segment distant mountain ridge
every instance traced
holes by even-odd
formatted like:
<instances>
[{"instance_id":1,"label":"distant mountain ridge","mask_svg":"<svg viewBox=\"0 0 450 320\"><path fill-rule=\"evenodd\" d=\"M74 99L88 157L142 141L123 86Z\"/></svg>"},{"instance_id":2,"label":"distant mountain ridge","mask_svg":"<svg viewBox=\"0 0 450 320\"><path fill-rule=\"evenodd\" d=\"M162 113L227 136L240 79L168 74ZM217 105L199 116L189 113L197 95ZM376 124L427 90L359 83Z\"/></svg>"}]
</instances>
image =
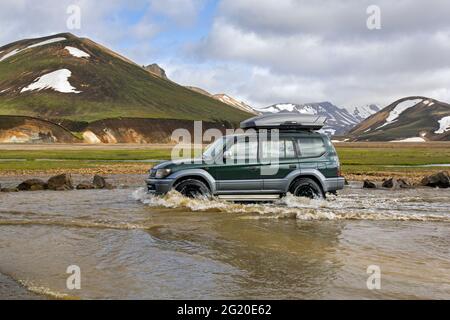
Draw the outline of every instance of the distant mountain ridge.
<instances>
[{"instance_id":1,"label":"distant mountain ridge","mask_svg":"<svg viewBox=\"0 0 450 320\"><path fill-rule=\"evenodd\" d=\"M292 113L313 114L327 117L327 124L324 128L323 131L331 135L341 135L347 132L360 122L363 117L375 113L378 108L376 105L370 105L370 107L356 107L353 114L344 108L340 108L330 102L320 102L316 103L297 104L289 103L283 103L272 105L258 110L264 113L272 113L287 112Z\"/></svg>"}]
</instances>

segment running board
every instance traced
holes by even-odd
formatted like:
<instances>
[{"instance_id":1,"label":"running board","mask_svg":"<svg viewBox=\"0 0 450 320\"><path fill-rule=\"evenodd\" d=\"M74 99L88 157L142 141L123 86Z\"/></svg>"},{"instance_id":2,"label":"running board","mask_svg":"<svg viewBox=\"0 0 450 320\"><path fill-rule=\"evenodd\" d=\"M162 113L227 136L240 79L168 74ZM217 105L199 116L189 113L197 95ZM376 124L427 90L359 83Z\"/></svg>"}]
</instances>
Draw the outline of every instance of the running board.
<instances>
[{"instance_id":1,"label":"running board","mask_svg":"<svg viewBox=\"0 0 450 320\"><path fill-rule=\"evenodd\" d=\"M220 199L232 201L268 201L272 200L272 201L280 198L279 194L247 194L243 195L218 195L219 200Z\"/></svg>"}]
</instances>

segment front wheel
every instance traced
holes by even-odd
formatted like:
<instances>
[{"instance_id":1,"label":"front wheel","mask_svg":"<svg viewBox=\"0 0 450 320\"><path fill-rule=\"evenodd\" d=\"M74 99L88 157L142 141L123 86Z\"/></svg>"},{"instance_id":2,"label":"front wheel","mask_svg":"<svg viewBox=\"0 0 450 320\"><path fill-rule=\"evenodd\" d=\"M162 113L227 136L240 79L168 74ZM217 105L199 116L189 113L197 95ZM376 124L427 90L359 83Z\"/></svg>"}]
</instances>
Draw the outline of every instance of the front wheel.
<instances>
[{"instance_id":1,"label":"front wheel","mask_svg":"<svg viewBox=\"0 0 450 320\"><path fill-rule=\"evenodd\" d=\"M309 178L300 178L293 183L290 189L290 192L295 196L300 197L304 197L312 199L324 199L325 197L324 193L321 187L313 180Z\"/></svg>"},{"instance_id":2,"label":"front wheel","mask_svg":"<svg viewBox=\"0 0 450 320\"><path fill-rule=\"evenodd\" d=\"M194 179L188 179L182 181L178 183L174 186L174 189L181 194L186 197L193 198L209 198L211 197L211 193L208 187L202 181Z\"/></svg>"}]
</instances>

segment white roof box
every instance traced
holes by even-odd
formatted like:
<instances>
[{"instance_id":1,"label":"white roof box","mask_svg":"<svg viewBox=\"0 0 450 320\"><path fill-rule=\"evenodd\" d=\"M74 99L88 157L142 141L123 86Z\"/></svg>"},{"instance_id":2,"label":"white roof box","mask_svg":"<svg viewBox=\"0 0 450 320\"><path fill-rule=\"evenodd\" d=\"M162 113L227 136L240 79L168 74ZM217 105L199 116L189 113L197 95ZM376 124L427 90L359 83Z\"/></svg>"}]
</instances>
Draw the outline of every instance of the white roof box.
<instances>
[{"instance_id":1,"label":"white roof box","mask_svg":"<svg viewBox=\"0 0 450 320\"><path fill-rule=\"evenodd\" d=\"M258 129L303 130L320 130L325 124L327 118L323 116L302 114L282 113L277 113L275 114L266 114L259 116L254 117L241 122L240 127L243 129Z\"/></svg>"}]
</instances>

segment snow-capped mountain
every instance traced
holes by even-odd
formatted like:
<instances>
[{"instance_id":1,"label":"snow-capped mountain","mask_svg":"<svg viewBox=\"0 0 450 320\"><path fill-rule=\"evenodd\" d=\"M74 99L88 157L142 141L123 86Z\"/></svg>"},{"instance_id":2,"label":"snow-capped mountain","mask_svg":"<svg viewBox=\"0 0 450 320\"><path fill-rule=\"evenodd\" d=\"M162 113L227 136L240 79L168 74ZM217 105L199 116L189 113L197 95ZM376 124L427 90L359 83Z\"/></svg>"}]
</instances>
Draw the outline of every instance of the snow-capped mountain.
<instances>
[{"instance_id":1,"label":"snow-capped mountain","mask_svg":"<svg viewBox=\"0 0 450 320\"><path fill-rule=\"evenodd\" d=\"M212 97L222 102L246 112L254 114L258 113L250 106L244 102L236 99L226 94L216 94L212 96Z\"/></svg>"},{"instance_id":2,"label":"snow-capped mountain","mask_svg":"<svg viewBox=\"0 0 450 320\"><path fill-rule=\"evenodd\" d=\"M319 103L296 104L288 103L276 104L260 109L261 113L275 113L284 112L319 115L327 117L327 123L323 130L325 132L331 135L340 135L346 133L361 121L360 118L369 113L370 108L354 108L359 110L357 111L358 117L343 108L340 108L329 102L321 102Z\"/></svg>"},{"instance_id":3,"label":"snow-capped mountain","mask_svg":"<svg viewBox=\"0 0 450 320\"><path fill-rule=\"evenodd\" d=\"M355 118L359 122L363 121L364 120L370 116L381 110L381 109L378 105L374 104L367 104L369 105L361 106L357 106L352 108L348 108L350 112Z\"/></svg>"},{"instance_id":4,"label":"snow-capped mountain","mask_svg":"<svg viewBox=\"0 0 450 320\"><path fill-rule=\"evenodd\" d=\"M349 133L350 140L363 141L390 141L413 142L421 142L430 140L445 141L450 140L450 104L426 97L418 96L412 96L400 99L363 121L352 129Z\"/></svg>"},{"instance_id":5,"label":"snow-capped mountain","mask_svg":"<svg viewBox=\"0 0 450 320\"><path fill-rule=\"evenodd\" d=\"M255 115L259 114L259 112L254 109L250 106L244 102L236 99L226 94L212 94L203 89L196 87L191 86L187 86L185 87L191 90L213 98L226 104L241 110Z\"/></svg>"}]
</instances>

